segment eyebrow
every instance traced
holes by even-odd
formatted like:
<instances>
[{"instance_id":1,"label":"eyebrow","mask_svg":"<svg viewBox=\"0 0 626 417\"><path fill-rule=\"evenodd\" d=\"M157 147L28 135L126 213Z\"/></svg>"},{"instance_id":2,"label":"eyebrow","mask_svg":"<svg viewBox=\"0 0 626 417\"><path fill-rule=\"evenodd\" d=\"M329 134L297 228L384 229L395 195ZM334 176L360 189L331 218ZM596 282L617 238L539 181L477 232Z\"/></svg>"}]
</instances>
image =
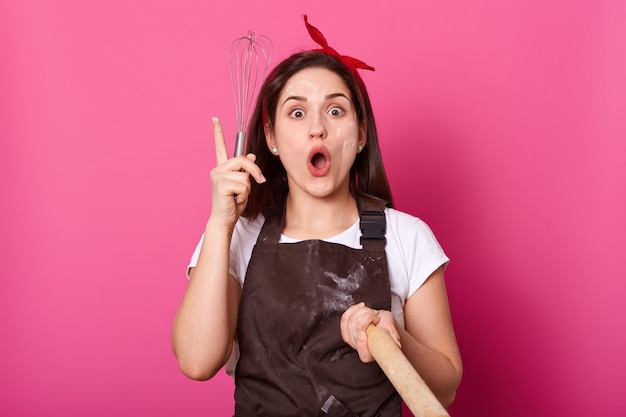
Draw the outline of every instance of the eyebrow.
<instances>
[{"instance_id":1,"label":"eyebrow","mask_svg":"<svg viewBox=\"0 0 626 417\"><path fill-rule=\"evenodd\" d=\"M352 102L351 101L346 94L339 92L335 93L332 93L325 96L325 100L330 100L339 97L343 97L350 102ZM283 102L281 107L285 105L285 103L286 103L291 100L307 102L307 97L301 96L297 96L293 95L286 98Z\"/></svg>"},{"instance_id":2,"label":"eyebrow","mask_svg":"<svg viewBox=\"0 0 626 417\"><path fill-rule=\"evenodd\" d=\"M338 92L337 93L333 93L326 96L325 99L327 100L339 97L344 97L346 100L351 101L348 96L347 97L344 93Z\"/></svg>"}]
</instances>

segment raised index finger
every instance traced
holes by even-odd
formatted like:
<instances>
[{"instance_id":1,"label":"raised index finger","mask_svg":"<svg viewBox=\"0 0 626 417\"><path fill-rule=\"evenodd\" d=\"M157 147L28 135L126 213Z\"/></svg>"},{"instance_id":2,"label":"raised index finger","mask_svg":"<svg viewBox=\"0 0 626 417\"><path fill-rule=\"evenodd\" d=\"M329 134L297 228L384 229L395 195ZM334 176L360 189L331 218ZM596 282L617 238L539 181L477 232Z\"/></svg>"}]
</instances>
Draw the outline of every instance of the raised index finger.
<instances>
[{"instance_id":1,"label":"raised index finger","mask_svg":"<svg viewBox=\"0 0 626 417\"><path fill-rule=\"evenodd\" d=\"M223 133L220 121L217 117L213 117L212 120L213 121L214 133L215 148L216 154L216 160L217 166L224 162L228 160L228 154Z\"/></svg>"}]
</instances>

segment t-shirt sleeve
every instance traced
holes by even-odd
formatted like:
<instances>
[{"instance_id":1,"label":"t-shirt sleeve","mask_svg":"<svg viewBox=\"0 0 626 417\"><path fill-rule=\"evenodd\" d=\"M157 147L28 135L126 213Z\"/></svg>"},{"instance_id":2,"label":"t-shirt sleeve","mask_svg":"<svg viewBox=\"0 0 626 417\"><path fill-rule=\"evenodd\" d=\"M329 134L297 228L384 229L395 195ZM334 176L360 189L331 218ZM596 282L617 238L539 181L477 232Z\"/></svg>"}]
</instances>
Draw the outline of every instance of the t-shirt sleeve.
<instances>
[{"instance_id":1,"label":"t-shirt sleeve","mask_svg":"<svg viewBox=\"0 0 626 417\"><path fill-rule=\"evenodd\" d=\"M243 285L248 262L261 227L264 221L264 217L260 216L251 222L242 218L240 218L235 226L231 239L229 257L229 274L235 278ZM204 238L203 234L192 255L187 268L187 277L189 277L189 270L196 266Z\"/></svg>"},{"instance_id":2,"label":"t-shirt sleeve","mask_svg":"<svg viewBox=\"0 0 626 417\"><path fill-rule=\"evenodd\" d=\"M204 237L204 233L200 239L192 255L188 265L187 268L186 275L188 279L189 277L189 273L191 268L194 268L197 264L197 263L199 256Z\"/></svg>"},{"instance_id":3,"label":"t-shirt sleeve","mask_svg":"<svg viewBox=\"0 0 626 417\"><path fill-rule=\"evenodd\" d=\"M229 273L240 281L240 274L238 266L240 262L240 255L238 251L239 246L236 245L236 241L234 246L231 244L230 250L229 269ZM190 270L196 266L197 264L201 248L204 238L204 233L200 239L192 255L188 265L186 275L188 279Z\"/></svg>"},{"instance_id":4,"label":"t-shirt sleeve","mask_svg":"<svg viewBox=\"0 0 626 417\"><path fill-rule=\"evenodd\" d=\"M409 271L409 297L418 290L433 272L443 265L444 269L450 261L446 255L429 226L422 220L416 219L414 226L414 233L415 239L413 243L414 247L413 251L414 257L409 257L409 263L408 267Z\"/></svg>"},{"instance_id":5,"label":"t-shirt sleeve","mask_svg":"<svg viewBox=\"0 0 626 417\"><path fill-rule=\"evenodd\" d=\"M398 262L392 267L395 273L399 274L396 280L399 284L404 282L403 287L397 289L398 293L403 295L407 298L414 294L435 270L442 266L447 266L449 260L429 226L422 219L392 209L388 211L388 244L393 243L390 262ZM394 242L389 241L390 237Z\"/></svg>"}]
</instances>

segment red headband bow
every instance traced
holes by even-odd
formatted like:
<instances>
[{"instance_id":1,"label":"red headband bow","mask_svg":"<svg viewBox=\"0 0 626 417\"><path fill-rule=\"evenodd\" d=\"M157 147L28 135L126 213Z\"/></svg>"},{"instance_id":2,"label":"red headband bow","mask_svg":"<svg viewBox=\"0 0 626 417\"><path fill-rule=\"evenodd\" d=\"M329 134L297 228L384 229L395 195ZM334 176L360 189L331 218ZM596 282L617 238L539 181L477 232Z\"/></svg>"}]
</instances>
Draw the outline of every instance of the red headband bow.
<instances>
[{"instance_id":1,"label":"red headband bow","mask_svg":"<svg viewBox=\"0 0 626 417\"><path fill-rule=\"evenodd\" d=\"M359 83L361 88L363 89L364 85L362 80L356 69L362 69L374 71L374 67L370 66L362 61L352 57L344 55L340 55L335 49L329 46L327 41L323 34L315 27L308 23L307 15L303 15L305 24L311 38L323 48L312 50L315 52L321 52L337 58L345 65L346 65L355 76Z\"/></svg>"},{"instance_id":2,"label":"red headband bow","mask_svg":"<svg viewBox=\"0 0 626 417\"><path fill-rule=\"evenodd\" d=\"M357 70L358 69L362 69L374 71L374 67L371 66L358 59L349 56L341 55L333 48L329 46L327 41L323 34L315 27L308 23L307 15L303 15L306 27L312 39L323 48L312 50L314 52L320 52L338 58L353 74L357 80L360 89L363 96L365 95L365 88L364 83ZM264 108L262 118L263 124L267 124L267 114Z\"/></svg>"}]
</instances>

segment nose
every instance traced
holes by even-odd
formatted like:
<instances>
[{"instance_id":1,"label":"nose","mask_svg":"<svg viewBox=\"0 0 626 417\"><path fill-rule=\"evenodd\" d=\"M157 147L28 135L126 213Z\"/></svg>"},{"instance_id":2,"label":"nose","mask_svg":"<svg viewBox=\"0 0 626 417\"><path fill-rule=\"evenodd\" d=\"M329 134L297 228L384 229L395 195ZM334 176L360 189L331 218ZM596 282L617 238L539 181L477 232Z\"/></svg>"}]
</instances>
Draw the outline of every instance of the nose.
<instances>
[{"instance_id":1,"label":"nose","mask_svg":"<svg viewBox=\"0 0 626 417\"><path fill-rule=\"evenodd\" d=\"M311 122L309 126L309 136L311 139L322 138L322 139L326 138L327 132L325 126L321 117L315 117Z\"/></svg>"}]
</instances>

